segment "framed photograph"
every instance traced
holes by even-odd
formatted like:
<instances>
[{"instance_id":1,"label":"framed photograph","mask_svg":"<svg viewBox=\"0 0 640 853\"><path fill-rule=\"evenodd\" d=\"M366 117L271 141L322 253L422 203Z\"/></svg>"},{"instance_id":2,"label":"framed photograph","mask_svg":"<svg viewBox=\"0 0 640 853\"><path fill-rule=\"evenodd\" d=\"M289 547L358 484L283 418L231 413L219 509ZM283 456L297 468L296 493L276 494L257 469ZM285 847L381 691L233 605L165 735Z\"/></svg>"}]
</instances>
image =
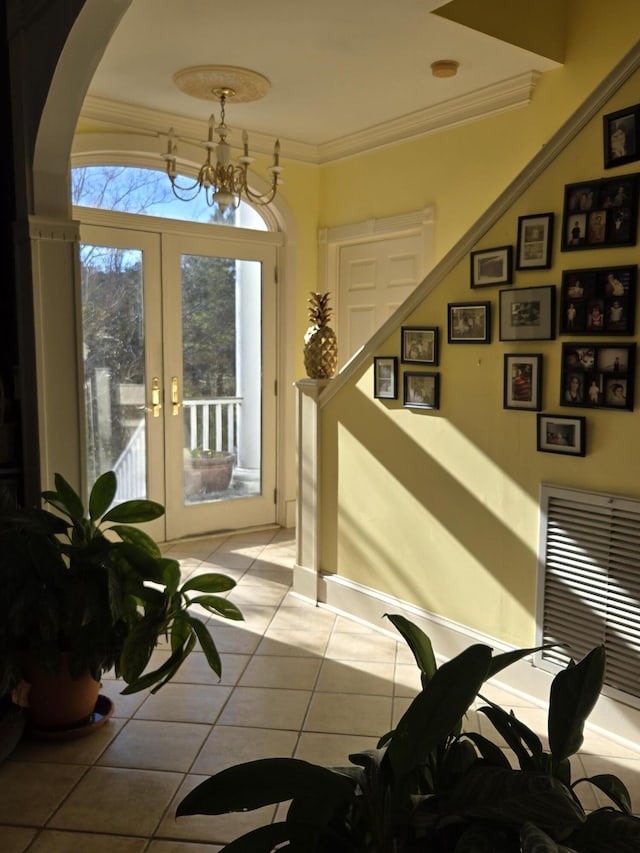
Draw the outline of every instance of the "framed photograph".
<instances>
[{"instance_id":1,"label":"framed photograph","mask_svg":"<svg viewBox=\"0 0 640 853\"><path fill-rule=\"evenodd\" d=\"M562 251L570 251L626 245L635 245L637 240L636 232L638 200L638 174L629 174L618 177L594 180L565 186L564 195L562 236L561 247Z\"/></svg>"},{"instance_id":2,"label":"framed photograph","mask_svg":"<svg viewBox=\"0 0 640 853\"><path fill-rule=\"evenodd\" d=\"M560 335L633 335L635 331L635 316L637 265L571 270L563 270L560 301Z\"/></svg>"},{"instance_id":3,"label":"framed photograph","mask_svg":"<svg viewBox=\"0 0 640 853\"><path fill-rule=\"evenodd\" d=\"M604 168L610 168L622 165L640 159L640 153L638 149L638 143L640 139L640 105L635 105L603 116L603 134Z\"/></svg>"},{"instance_id":4,"label":"framed photograph","mask_svg":"<svg viewBox=\"0 0 640 853\"><path fill-rule=\"evenodd\" d=\"M533 411L541 410L542 368L542 355L538 354L529 355L521 354L504 354L504 383L503 404L505 409L519 409Z\"/></svg>"},{"instance_id":5,"label":"framed photograph","mask_svg":"<svg viewBox=\"0 0 640 853\"><path fill-rule=\"evenodd\" d=\"M585 416L570 417L548 414L537 414L537 451L556 453L584 457L586 453L586 420Z\"/></svg>"},{"instance_id":6,"label":"framed photograph","mask_svg":"<svg viewBox=\"0 0 640 853\"><path fill-rule=\"evenodd\" d=\"M489 344L491 337L491 302L461 302L448 304L448 343L478 343Z\"/></svg>"},{"instance_id":7,"label":"framed photograph","mask_svg":"<svg viewBox=\"0 0 640 853\"><path fill-rule=\"evenodd\" d=\"M398 361L397 357L381 357L374 357L374 397L382 399L397 399L398 395Z\"/></svg>"},{"instance_id":8,"label":"framed photograph","mask_svg":"<svg viewBox=\"0 0 640 853\"><path fill-rule=\"evenodd\" d=\"M554 213L544 213L535 215L519 216L518 223L516 261L516 269L520 270L533 269L545 269L550 268L551 264Z\"/></svg>"},{"instance_id":9,"label":"framed photograph","mask_svg":"<svg viewBox=\"0 0 640 853\"><path fill-rule=\"evenodd\" d=\"M499 294L499 334L500 340L507 341L532 340L550 340L555 338L555 286L551 285L509 290L501 290Z\"/></svg>"},{"instance_id":10,"label":"framed photograph","mask_svg":"<svg viewBox=\"0 0 640 853\"><path fill-rule=\"evenodd\" d=\"M492 249L470 252L470 283L472 288L478 288L512 283L513 253L513 246L503 246Z\"/></svg>"},{"instance_id":11,"label":"framed photograph","mask_svg":"<svg viewBox=\"0 0 640 853\"><path fill-rule=\"evenodd\" d=\"M566 406L628 410L633 410L634 400L634 382L636 351L636 344L619 344L615 343L597 344L586 343L572 344L564 343L562 349L560 405Z\"/></svg>"},{"instance_id":12,"label":"framed photograph","mask_svg":"<svg viewBox=\"0 0 640 853\"><path fill-rule=\"evenodd\" d=\"M438 409L440 392L439 390L440 380L440 374L428 372L410 372L408 371L404 373L404 396L403 405L408 408L431 409Z\"/></svg>"},{"instance_id":13,"label":"framed photograph","mask_svg":"<svg viewBox=\"0 0 640 853\"><path fill-rule=\"evenodd\" d=\"M403 363L438 365L438 357L439 331L437 327L417 326L401 327L401 359Z\"/></svg>"}]
</instances>

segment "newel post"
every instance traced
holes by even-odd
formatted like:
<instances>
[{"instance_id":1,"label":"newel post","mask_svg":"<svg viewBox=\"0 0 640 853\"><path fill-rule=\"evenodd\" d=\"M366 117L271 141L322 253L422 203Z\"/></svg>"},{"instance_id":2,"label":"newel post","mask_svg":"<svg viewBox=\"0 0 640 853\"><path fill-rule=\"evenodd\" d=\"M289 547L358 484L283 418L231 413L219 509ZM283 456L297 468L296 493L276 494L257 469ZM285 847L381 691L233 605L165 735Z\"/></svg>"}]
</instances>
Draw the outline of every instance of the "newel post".
<instances>
[{"instance_id":1,"label":"newel post","mask_svg":"<svg viewBox=\"0 0 640 853\"><path fill-rule=\"evenodd\" d=\"M319 396L331 379L306 379L296 381L297 395L297 489L296 560L293 579L293 591L314 601L318 601L318 579L320 555L320 499L321 441Z\"/></svg>"}]
</instances>

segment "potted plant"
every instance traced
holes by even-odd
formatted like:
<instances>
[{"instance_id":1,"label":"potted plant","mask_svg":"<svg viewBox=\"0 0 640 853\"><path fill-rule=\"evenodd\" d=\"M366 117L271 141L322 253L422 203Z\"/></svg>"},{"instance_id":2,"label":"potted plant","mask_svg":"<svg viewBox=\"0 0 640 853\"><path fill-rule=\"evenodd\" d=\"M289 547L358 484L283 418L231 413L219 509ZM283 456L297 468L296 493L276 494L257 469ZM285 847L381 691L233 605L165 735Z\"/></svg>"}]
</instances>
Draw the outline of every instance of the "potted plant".
<instances>
[{"instance_id":1,"label":"potted plant","mask_svg":"<svg viewBox=\"0 0 640 853\"><path fill-rule=\"evenodd\" d=\"M219 492L228 490L231 481L236 460L235 454L229 451L217 451L206 449L194 449L188 452L187 461L187 474L188 492L194 494Z\"/></svg>"},{"instance_id":2,"label":"potted plant","mask_svg":"<svg viewBox=\"0 0 640 853\"><path fill-rule=\"evenodd\" d=\"M487 715L515 755L519 767L512 767L503 750L483 735L463 729L464 716L486 680L533 649L493 656L489 646L474 645L438 668L429 639L417 626L400 616L388 616L410 645L421 672L422 690L411 703L394 731L382 737L377 749L349 755L350 766L327 768L293 758L274 758L250 762L225 769L193 789L178 806L177 815L221 814L289 801L285 818L242 836L222 849L231 853L270 853L275 849L315 853L551 853L631 853L640 849L640 821L632 815L629 794L620 780L610 774L572 781L569 759L582 745L584 724L599 695L603 681L605 656L601 646L553 678L548 715L549 751L545 751L537 735L511 714L489 701L480 710ZM579 801L580 790L587 781L609 796L611 806L587 813Z\"/></svg>"},{"instance_id":3,"label":"potted plant","mask_svg":"<svg viewBox=\"0 0 640 853\"><path fill-rule=\"evenodd\" d=\"M41 509L16 509L0 512L0 581L3 591L0 601L0 698L11 694L17 703L29 705L28 717L37 728L69 726L79 723L94 709L101 675L111 669L127 683L124 694L150 688L154 693L170 680L198 642L211 668L220 676L221 664L216 645L204 622L193 612L192 605L228 619L243 619L235 604L218 594L234 587L233 579L218 573L201 574L181 584L179 562L162 556L157 544L142 530L131 525L156 519L165 512L159 503L142 499L112 505L118 488L114 472L106 472L96 481L90 493L87 513L80 498L61 475L55 474L55 491L44 491L41 498L56 511ZM58 711L59 701L41 697L46 686L63 687L63 694L79 692L82 680L90 682L92 694L82 699L82 710ZM151 656L161 640L167 638L171 655L162 665L148 672Z\"/></svg>"}]
</instances>

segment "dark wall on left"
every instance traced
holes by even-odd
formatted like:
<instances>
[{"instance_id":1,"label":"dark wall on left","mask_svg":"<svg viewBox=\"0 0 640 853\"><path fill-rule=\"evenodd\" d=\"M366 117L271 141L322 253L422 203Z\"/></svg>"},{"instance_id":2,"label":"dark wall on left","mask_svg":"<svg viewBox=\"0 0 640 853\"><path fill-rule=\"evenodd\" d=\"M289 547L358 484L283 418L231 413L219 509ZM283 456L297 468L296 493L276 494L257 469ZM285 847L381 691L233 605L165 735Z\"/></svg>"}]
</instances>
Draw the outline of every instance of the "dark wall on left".
<instances>
[{"instance_id":1,"label":"dark wall on left","mask_svg":"<svg viewBox=\"0 0 640 853\"><path fill-rule=\"evenodd\" d=\"M3 268L0 284L1 303L0 312L0 378L2 385L0 392L0 498L23 501L23 454L20 438L20 416L16 376L18 360L18 335L16 305L15 255L13 233L16 216L16 205L13 170L14 162L12 116L9 71L8 31L6 15L0 16L1 35L0 70L0 112L10 124L4 131L3 149L5 168L0 170L0 202L3 254Z\"/></svg>"}]
</instances>

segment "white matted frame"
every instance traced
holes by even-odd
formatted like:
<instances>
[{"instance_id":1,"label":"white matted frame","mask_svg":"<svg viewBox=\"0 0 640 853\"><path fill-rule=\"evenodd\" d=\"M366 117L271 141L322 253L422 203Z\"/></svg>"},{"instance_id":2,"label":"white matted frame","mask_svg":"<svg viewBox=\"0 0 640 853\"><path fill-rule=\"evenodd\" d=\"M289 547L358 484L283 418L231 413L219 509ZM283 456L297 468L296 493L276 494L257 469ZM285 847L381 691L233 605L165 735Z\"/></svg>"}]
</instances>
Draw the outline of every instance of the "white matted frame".
<instances>
[{"instance_id":1,"label":"white matted frame","mask_svg":"<svg viewBox=\"0 0 640 853\"><path fill-rule=\"evenodd\" d=\"M499 340L506 341L551 340L555 338L555 309L556 289L553 285L499 291Z\"/></svg>"},{"instance_id":2,"label":"white matted frame","mask_svg":"<svg viewBox=\"0 0 640 853\"><path fill-rule=\"evenodd\" d=\"M569 417L562 415L538 413L537 418L537 451L584 457L586 454L586 416Z\"/></svg>"},{"instance_id":3,"label":"white matted frame","mask_svg":"<svg viewBox=\"0 0 640 853\"><path fill-rule=\"evenodd\" d=\"M374 397L380 399L388 399L395 400L398 396L398 359L394 356L376 356L374 359Z\"/></svg>"},{"instance_id":4,"label":"white matted frame","mask_svg":"<svg viewBox=\"0 0 640 853\"><path fill-rule=\"evenodd\" d=\"M537 269L548 269L551 265L554 213L550 212L535 215L519 216L518 221L516 264L516 270Z\"/></svg>"}]
</instances>

